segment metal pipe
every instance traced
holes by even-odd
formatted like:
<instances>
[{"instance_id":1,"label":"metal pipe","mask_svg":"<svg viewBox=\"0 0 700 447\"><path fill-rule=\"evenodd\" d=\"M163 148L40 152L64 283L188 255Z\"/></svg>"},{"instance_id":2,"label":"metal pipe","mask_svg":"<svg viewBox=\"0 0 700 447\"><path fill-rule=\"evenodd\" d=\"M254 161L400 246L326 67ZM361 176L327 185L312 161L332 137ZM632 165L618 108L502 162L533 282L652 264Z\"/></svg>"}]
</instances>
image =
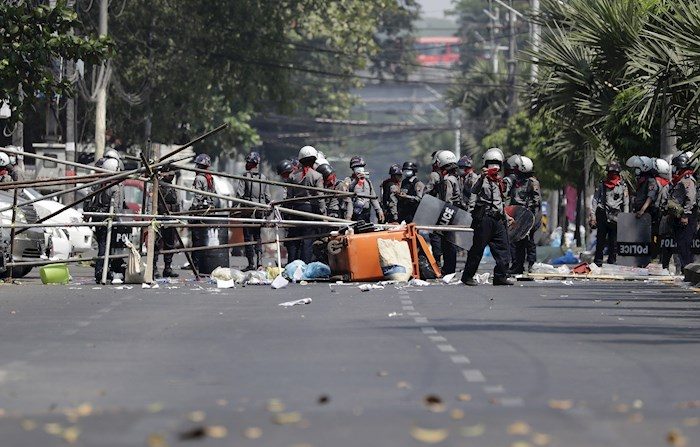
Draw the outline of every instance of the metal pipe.
<instances>
[{"instance_id":1,"label":"metal pipe","mask_svg":"<svg viewBox=\"0 0 700 447\"><path fill-rule=\"evenodd\" d=\"M346 192L333 190L331 189L300 185L290 183L275 181L267 179L255 179L248 177L232 174L204 170L197 168L188 167L177 165L178 169L199 173L207 173L221 177L245 181L252 181L258 183L262 183L275 186L281 186L287 188L301 189L305 190L323 192L336 195L337 196L343 196L347 195L370 199L377 199L377 197L375 196L356 194L352 192Z\"/></svg>"},{"instance_id":2,"label":"metal pipe","mask_svg":"<svg viewBox=\"0 0 700 447\"><path fill-rule=\"evenodd\" d=\"M98 173L81 176L62 177L53 179L37 180L29 180L4 183L0 184L0 190L5 190L19 188L24 188L36 186L56 186L66 184L77 183L86 180L91 180L104 177L108 175L104 173Z\"/></svg>"},{"instance_id":3,"label":"metal pipe","mask_svg":"<svg viewBox=\"0 0 700 447\"><path fill-rule=\"evenodd\" d=\"M109 217L107 221L107 232L105 253L105 257L103 263L103 267L101 283L106 285L109 268L109 256L111 249L111 244L112 226L113 218ZM110 205L110 214L113 214L114 206L113 202Z\"/></svg>"},{"instance_id":4,"label":"metal pipe","mask_svg":"<svg viewBox=\"0 0 700 447\"><path fill-rule=\"evenodd\" d=\"M18 195L18 191L16 188L14 191L13 198L12 213L11 220L10 249L10 258L12 259L14 252L15 240L16 230L15 226L16 222L16 216ZM14 271L13 273L13 269L14 268L10 267L9 276L11 282Z\"/></svg>"},{"instance_id":5,"label":"metal pipe","mask_svg":"<svg viewBox=\"0 0 700 447\"><path fill-rule=\"evenodd\" d=\"M182 146L159 158L157 162L161 162L177 154L183 150L195 144L224 129L228 127L228 124L223 124L218 127L198 137Z\"/></svg>"}]
</instances>

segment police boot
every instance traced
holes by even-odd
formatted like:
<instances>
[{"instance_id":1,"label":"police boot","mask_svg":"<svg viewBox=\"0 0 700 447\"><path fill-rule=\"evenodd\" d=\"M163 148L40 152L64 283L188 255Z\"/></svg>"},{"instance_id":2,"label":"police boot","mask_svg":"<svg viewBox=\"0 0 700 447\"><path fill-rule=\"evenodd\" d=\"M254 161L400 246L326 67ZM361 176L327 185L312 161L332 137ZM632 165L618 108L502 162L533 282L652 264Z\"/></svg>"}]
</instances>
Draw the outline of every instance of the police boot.
<instances>
[{"instance_id":1,"label":"police boot","mask_svg":"<svg viewBox=\"0 0 700 447\"><path fill-rule=\"evenodd\" d=\"M163 275L161 275L165 278L178 278L179 274L174 272L172 269L170 264L166 264L163 271Z\"/></svg>"},{"instance_id":2,"label":"police boot","mask_svg":"<svg viewBox=\"0 0 700 447\"><path fill-rule=\"evenodd\" d=\"M495 277L493 281L493 285L496 286L510 286L514 285L514 282L510 280L506 277Z\"/></svg>"},{"instance_id":3,"label":"police boot","mask_svg":"<svg viewBox=\"0 0 700 447\"><path fill-rule=\"evenodd\" d=\"M260 254L256 254L256 259L257 263L256 264L257 268L263 267L262 266L262 255Z\"/></svg>"},{"instance_id":4,"label":"police boot","mask_svg":"<svg viewBox=\"0 0 700 447\"><path fill-rule=\"evenodd\" d=\"M248 271L256 270L256 268L253 264L253 257L252 255L247 257L248 261L248 265L241 271L247 272L245 271Z\"/></svg>"}]
</instances>

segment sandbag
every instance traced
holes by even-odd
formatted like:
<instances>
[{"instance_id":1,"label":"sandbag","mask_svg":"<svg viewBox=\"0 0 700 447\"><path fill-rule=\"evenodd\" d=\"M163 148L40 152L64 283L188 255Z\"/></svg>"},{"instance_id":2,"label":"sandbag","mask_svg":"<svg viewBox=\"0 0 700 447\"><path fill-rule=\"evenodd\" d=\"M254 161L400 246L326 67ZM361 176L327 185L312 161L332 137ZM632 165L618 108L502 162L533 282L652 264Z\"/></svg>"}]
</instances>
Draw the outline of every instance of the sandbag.
<instances>
[{"instance_id":1,"label":"sandbag","mask_svg":"<svg viewBox=\"0 0 700 447\"><path fill-rule=\"evenodd\" d=\"M388 239L377 239L378 250L380 257L380 265L387 279L399 281L407 281L411 278L413 268L411 255L408 243L405 241L400 241Z\"/></svg>"},{"instance_id":2,"label":"sandbag","mask_svg":"<svg viewBox=\"0 0 700 447\"><path fill-rule=\"evenodd\" d=\"M144 282L145 278L145 270L146 266L142 263L140 254L136 248L128 239L125 243L128 249L130 250L127 263L127 267L125 277L125 284L140 284Z\"/></svg>"}]
</instances>

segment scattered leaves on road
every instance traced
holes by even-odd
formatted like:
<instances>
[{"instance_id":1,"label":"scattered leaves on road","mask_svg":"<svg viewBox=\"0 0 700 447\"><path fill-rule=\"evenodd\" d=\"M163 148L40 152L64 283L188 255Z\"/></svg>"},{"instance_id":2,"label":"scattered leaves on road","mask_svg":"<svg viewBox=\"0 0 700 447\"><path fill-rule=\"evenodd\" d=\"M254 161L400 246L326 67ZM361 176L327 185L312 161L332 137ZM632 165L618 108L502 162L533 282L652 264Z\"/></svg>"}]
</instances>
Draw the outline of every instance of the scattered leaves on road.
<instances>
[{"instance_id":1,"label":"scattered leaves on road","mask_svg":"<svg viewBox=\"0 0 700 447\"><path fill-rule=\"evenodd\" d=\"M471 401L472 397L470 394L464 393L462 393L458 395L457 398L459 401L466 402Z\"/></svg>"},{"instance_id":2,"label":"scattered leaves on road","mask_svg":"<svg viewBox=\"0 0 700 447\"><path fill-rule=\"evenodd\" d=\"M178 436L180 440L191 440L203 438L206 436L206 427L202 426L196 426L184 431L180 432Z\"/></svg>"},{"instance_id":3,"label":"scattered leaves on road","mask_svg":"<svg viewBox=\"0 0 700 447\"><path fill-rule=\"evenodd\" d=\"M289 412L285 413L278 413L273 416L272 420L275 424L282 425L289 425L297 423L301 421L302 417L300 413L296 412Z\"/></svg>"},{"instance_id":4,"label":"scattered leaves on road","mask_svg":"<svg viewBox=\"0 0 700 447\"><path fill-rule=\"evenodd\" d=\"M683 447L687 446L688 439L684 436L680 430L676 429L672 429L667 433L666 438L667 443L671 446L676 447Z\"/></svg>"},{"instance_id":5,"label":"scattered leaves on road","mask_svg":"<svg viewBox=\"0 0 700 447\"><path fill-rule=\"evenodd\" d=\"M330 401L330 396L323 394L318 397L317 402L320 405L325 405L329 403Z\"/></svg>"},{"instance_id":6,"label":"scattered leaves on road","mask_svg":"<svg viewBox=\"0 0 700 447\"><path fill-rule=\"evenodd\" d=\"M676 405L676 408L683 409L691 409L700 408L700 400L695 400L693 401L689 401L681 402Z\"/></svg>"},{"instance_id":7,"label":"scattered leaves on road","mask_svg":"<svg viewBox=\"0 0 700 447\"><path fill-rule=\"evenodd\" d=\"M450 432L446 429L432 429L413 426L410 431L410 435L416 440L428 444L436 444L441 442L448 438Z\"/></svg>"},{"instance_id":8,"label":"scattered leaves on road","mask_svg":"<svg viewBox=\"0 0 700 447\"><path fill-rule=\"evenodd\" d=\"M21 421L21 424L22 428L26 431L32 431L36 429L38 424L34 421L29 419L25 419Z\"/></svg>"},{"instance_id":9,"label":"scattered leaves on road","mask_svg":"<svg viewBox=\"0 0 700 447\"><path fill-rule=\"evenodd\" d=\"M210 426L206 428L206 435L211 438L217 439L221 439L226 437L228 435L228 431L226 427L222 426L214 425L216 426Z\"/></svg>"},{"instance_id":10,"label":"scattered leaves on road","mask_svg":"<svg viewBox=\"0 0 700 447\"><path fill-rule=\"evenodd\" d=\"M552 441L551 436L547 434L541 433L534 433L532 437L532 443L538 446L543 447L550 445Z\"/></svg>"},{"instance_id":11,"label":"scattered leaves on road","mask_svg":"<svg viewBox=\"0 0 700 447\"><path fill-rule=\"evenodd\" d=\"M243 435L245 438L250 439L257 439L261 437L262 435L262 429L258 427L249 427L244 430Z\"/></svg>"},{"instance_id":12,"label":"scattered leaves on road","mask_svg":"<svg viewBox=\"0 0 700 447\"><path fill-rule=\"evenodd\" d=\"M267 411L274 413L278 413L284 411L285 407L283 403L280 400L276 399L271 399L267 401L266 407Z\"/></svg>"},{"instance_id":13,"label":"scattered leaves on road","mask_svg":"<svg viewBox=\"0 0 700 447\"><path fill-rule=\"evenodd\" d=\"M432 394L424 397L424 403L430 411L435 412L445 412L445 407L443 401L439 396Z\"/></svg>"},{"instance_id":14,"label":"scattered leaves on road","mask_svg":"<svg viewBox=\"0 0 700 447\"><path fill-rule=\"evenodd\" d=\"M464 437L479 437L483 435L486 431L486 427L482 424L475 424L477 425L461 427L460 430L460 434Z\"/></svg>"},{"instance_id":15,"label":"scattered leaves on road","mask_svg":"<svg viewBox=\"0 0 700 447\"><path fill-rule=\"evenodd\" d=\"M202 411L192 411L194 412L190 412L187 416L187 419L191 421L192 422L198 423L199 422L203 422L206 416L204 412Z\"/></svg>"},{"instance_id":16,"label":"scattered leaves on road","mask_svg":"<svg viewBox=\"0 0 700 447\"><path fill-rule=\"evenodd\" d=\"M518 421L508 426L507 430L508 434L513 435L523 435L521 436L528 435L531 431L531 427L526 422Z\"/></svg>"},{"instance_id":17,"label":"scattered leaves on road","mask_svg":"<svg viewBox=\"0 0 700 447\"><path fill-rule=\"evenodd\" d=\"M693 427L700 426L700 417L690 417L688 418L684 418L683 421L683 425L687 426L688 427Z\"/></svg>"},{"instance_id":18,"label":"scattered leaves on road","mask_svg":"<svg viewBox=\"0 0 700 447\"><path fill-rule=\"evenodd\" d=\"M167 441L165 439L163 435L157 433L153 433L149 435L147 439L147 443L148 447L168 447Z\"/></svg>"},{"instance_id":19,"label":"scattered leaves on road","mask_svg":"<svg viewBox=\"0 0 700 447\"><path fill-rule=\"evenodd\" d=\"M411 387L409 383L405 381L399 381L396 386L397 386L398 389L411 389Z\"/></svg>"},{"instance_id":20,"label":"scattered leaves on road","mask_svg":"<svg viewBox=\"0 0 700 447\"><path fill-rule=\"evenodd\" d=\"M568 410L572 408L573 406L573 401L569 400L555 400L553 399L548 402L550 408L558 410Z\"/></svg>"},{"instance_id":21,"label":"scattered leaves on road","mask_svg":"<svg viewBox=\"0 0 700 447\"><path fill-rule=\"evenodd\" d=\"M450 415L451 419L456 420L460 420L464 418L465 414L463 410L457 408L450 410Z\"/></svg>"},{"instance_id":22,"label":"scattered leaves on road","mask_svg":"<svg viewBox=\"0 0 700 447\"><path fill-rule=\"evenodd\" d=\"M385 377L389 375L389 373L387 371L381 370L382 371L378 371L377 374L380 377Z\"/></svg>"}]
</instances>

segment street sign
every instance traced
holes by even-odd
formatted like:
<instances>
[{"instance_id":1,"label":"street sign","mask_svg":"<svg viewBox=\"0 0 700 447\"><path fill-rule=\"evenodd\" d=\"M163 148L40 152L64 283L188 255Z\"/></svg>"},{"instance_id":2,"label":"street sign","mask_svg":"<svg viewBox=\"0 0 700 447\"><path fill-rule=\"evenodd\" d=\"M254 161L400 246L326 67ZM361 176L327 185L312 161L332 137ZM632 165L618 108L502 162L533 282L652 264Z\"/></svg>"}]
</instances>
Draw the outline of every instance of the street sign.
<instances>
[{"instance_id":1,"label":"street sign","mask_svg":"<svg viewBox=\"0 0 700 447\"><path fill-rule=\"evenodd\" d=\"M637 218L635 213L621 213L618 215L617 232L617 244L616 248L618 257L616 262L620 265L642 267L648 265L651 260L653 255L653 251L651 235L651 214L644 214L641 218Z\"/></svg>"},{"instance_id":2,"label":"street sign","mask_svg":"<svg viewBox=\"0 0 700 447\"><path fill-rule=\"evenodd\" d=\"M419 225L431 226L452 225L463 226L467 227L471 226L472 219L470 213L460 208L445 202L430 195L424 195L415 214L413 222ZM460 247L467 250L471 247L473 238L473 232L455 232L455 244Z\"/></svg>"}]
</instances>

